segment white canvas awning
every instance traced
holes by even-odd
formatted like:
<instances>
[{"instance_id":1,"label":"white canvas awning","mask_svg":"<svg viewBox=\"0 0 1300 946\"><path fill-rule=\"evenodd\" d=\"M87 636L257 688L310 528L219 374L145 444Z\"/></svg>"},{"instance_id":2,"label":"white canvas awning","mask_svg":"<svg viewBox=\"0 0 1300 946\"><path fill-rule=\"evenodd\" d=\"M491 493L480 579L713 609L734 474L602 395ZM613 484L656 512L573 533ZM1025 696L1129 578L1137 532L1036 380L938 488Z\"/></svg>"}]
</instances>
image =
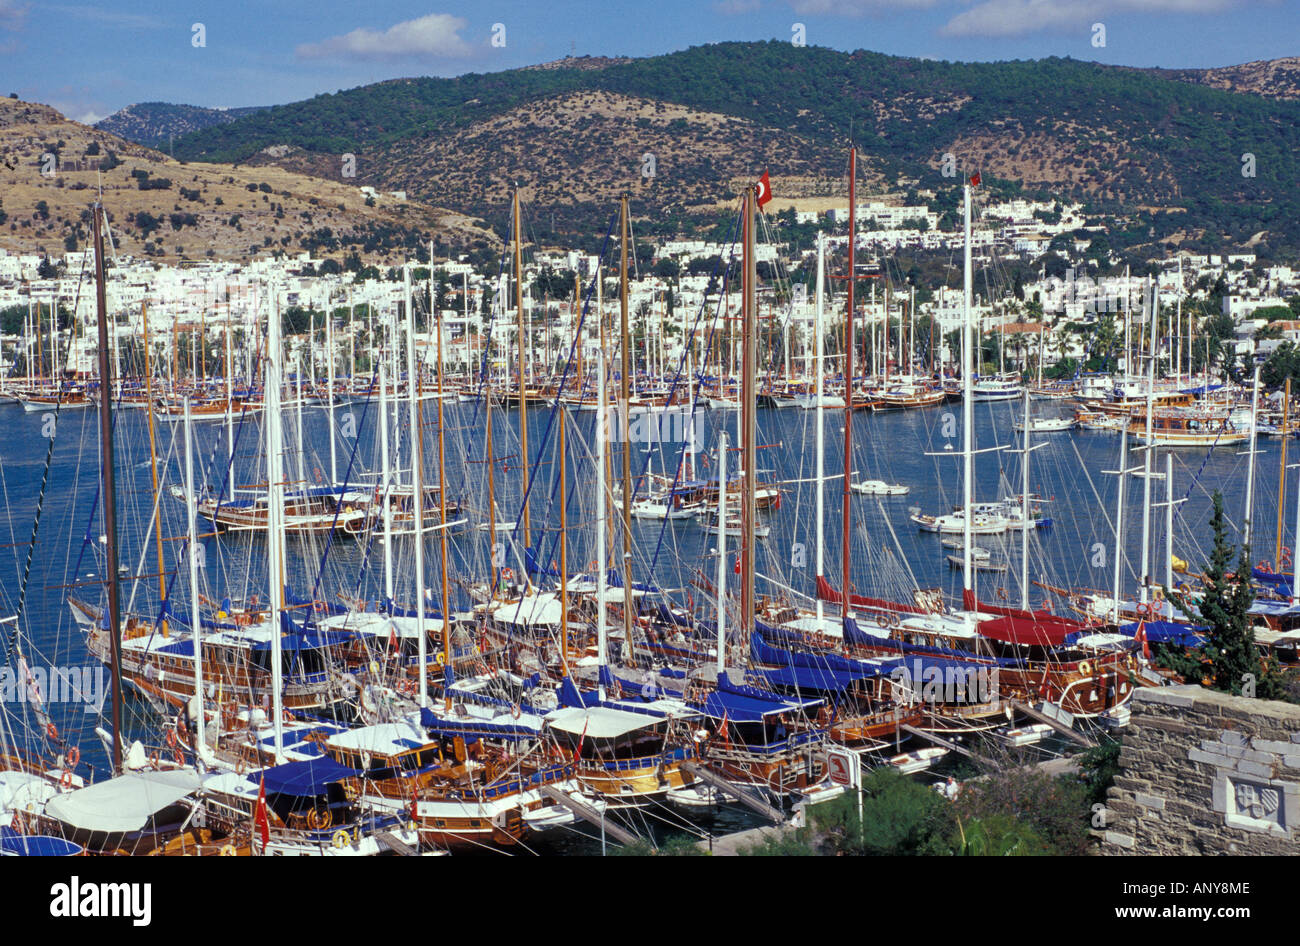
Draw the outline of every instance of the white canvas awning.
<instances>
[{"instance_id":1,"label":"white canvas awning","mask_svg":"<svg viewBox=\"0 0 1300 946\"><path fill-rule=\"evenodd\" d=\"M46 813L74 829L108 833L138 831L146 827L150 818L199 789L204 781L194 770L183 770L126 774L50 799L46 806Z\"/></svg>"}]
</instances>

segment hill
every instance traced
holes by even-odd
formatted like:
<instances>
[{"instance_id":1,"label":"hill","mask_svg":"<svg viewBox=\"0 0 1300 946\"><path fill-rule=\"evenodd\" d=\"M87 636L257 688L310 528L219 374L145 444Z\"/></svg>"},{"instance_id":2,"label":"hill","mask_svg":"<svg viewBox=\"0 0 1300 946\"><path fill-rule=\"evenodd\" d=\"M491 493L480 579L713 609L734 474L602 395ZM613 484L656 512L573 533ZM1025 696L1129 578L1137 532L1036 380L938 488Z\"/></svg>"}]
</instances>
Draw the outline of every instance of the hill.
<instances>
[{"instance_id":1,"label":"hill","mask_svg":"<svg viewBox=\"0 0 1300 946\"><path fill-rule=\"evenodd\" d=\"M172 139L216 125L227 123L262 110L261 106L226 109L218 109L158 102L132 104L95 123L95 127L137 143L160 149L168 145Z\"/></svg>"},{"instance_id":2,"label":"hill","mask_svg":"<svg viewBox=\"0 0 1300 946\"><path fill-rule=\"evenodd\" d=\"M843 194L844 151L850 132L861 147L870 179L884 189L938 191L940 206L955 207L957 178L941 175L942 155L952 152L962 169L981 168L1004 189L1086 201L1094 212L1119 215L1128 243L1159 241L1178 232L1183 245L1215 248L1255 241L1257 250L1300 246L1300 196L1292 185L1300 170L1300 103L1289 98L1286 68L1177 74L1061 59L991 63L947 63L772 42L716 44L646 59L591 62L458 77L393 80L271 108L176 139L176 154L190 159L276 163L338 179L340 154L357 154L357 180L384 189L404 188L412 195L499 223L512 179L536 197L539 217L557 214L590 231L619 194L636 188L643 217L703 212L735 194L735 185L769 165L777 195L823 183L827 195ZM638 159L645 153L663 154L654 181L644 187ZM1254 155L1254 177L1242 176L1246 153Z\"/></svg>"},{"instance_id":3,"label":"hill","mask_svg":"<svg viewBox=\"0 0 1300 946\"><path fill-rule=\"evenodd\" d=\"M90 208L101 185L119 251L171 260L212 257L237 261L277 252L343 255L348 246L366 253L366 263L404 258L405 249L423 248L431 238L447 246L483 245L496 239L463 215L413 202L382 198L371 207L355 185L306 176L281 167L238 167L214 163L183 163L104 131L68 120L51 107L8 98L0 101L0 245L13 252L57 255L84 246L89 236Z\"/></svg>"}]
</instances>

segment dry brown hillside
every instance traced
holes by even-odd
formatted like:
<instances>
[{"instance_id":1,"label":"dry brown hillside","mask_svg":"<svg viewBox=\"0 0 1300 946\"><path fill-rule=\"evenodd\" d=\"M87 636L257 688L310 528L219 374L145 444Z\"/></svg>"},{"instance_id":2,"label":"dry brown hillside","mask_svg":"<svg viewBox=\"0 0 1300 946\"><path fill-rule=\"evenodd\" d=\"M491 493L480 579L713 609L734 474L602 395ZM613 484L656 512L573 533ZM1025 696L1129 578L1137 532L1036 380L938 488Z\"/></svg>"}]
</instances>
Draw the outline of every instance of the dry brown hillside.
<instances>
[{"instance_id":1,"label":"dry brown hillside","mask_svg":"<svg viewBox=\"0 0 1300 946\"><path fill-rule=\"evenodd\" d=\"M367 264L404 258L399 248L407 239L436 239L452 247L496 238L462 215L419 203L382 198L371 207L355 185L309 177L284 168L177 162L160 153L66 118L48 106L6 98L0 100L0 245L11 252L60 254L83 245L88 236L89 209L101 187L119 251L167 260L213 258L241 261L279 249L292 255L310 247L320 255L341 254L349 244L358 247ZM321 250L324 229L336 240Z\"/></svg>"},{"instance_id":2,"label":"dry brown hillside","mask_svg":"<svg viewBox=\"0 0 1300 946\"><path fill-rule=\"evenodd\" d=\"M839 193L844 182L819 170L845 163L842 143L764 128L746 119L602 91L585 91L541 99L472 125L450 139L412 138L396 142L376 152L358 155L358 175L386 189L402 190L433 203L452 202L459 206L498 207L509 202L512 185L520 183L525 199L537 206L596 203L611 206L623 193L654 195L660 206L701 207L734 197L734 192L720 193L716 181L751 180L766 167L772 167L774 192L781 198ZM267 149L255 161L338 178L338 158L292 149ZM654 178L642 177L643 155L654 154ZM868 166L860 173L867 187L881 183Z\"/></svg>"}]
</instances>

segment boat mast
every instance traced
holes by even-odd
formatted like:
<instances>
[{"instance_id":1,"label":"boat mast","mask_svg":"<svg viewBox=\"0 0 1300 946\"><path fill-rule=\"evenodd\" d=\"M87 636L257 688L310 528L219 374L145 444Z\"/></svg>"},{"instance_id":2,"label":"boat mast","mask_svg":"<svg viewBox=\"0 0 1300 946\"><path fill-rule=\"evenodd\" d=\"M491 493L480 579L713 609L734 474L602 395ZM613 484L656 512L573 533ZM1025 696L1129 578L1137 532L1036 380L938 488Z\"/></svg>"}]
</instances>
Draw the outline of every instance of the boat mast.
<instances>
[{"instance_id":1,"label":"boat mast","mask_svg":"<svg viewBox=\"0 0 1300 946\"><path fill-rule=\"evenodd\" d=\"M972 559L973 503L973 467L974 427L972 385L973 358L972 305L971 212L972 186L968 181L964 186L964 261L962 379L963 399L963 589L974 594L974 568Z\"/></svg>"},{"instance_id":2,"label":"boat mast","mask_svg":"<svg viewBox=\"0 0 1300 946\"><path fill-rule=\"evenodd\" d=\"M155 504L158 504L158 482L154 408L152 388L147 303L142 301L142 313L144 354L143 361L145 377L147 426L149 438L151 478ZM165 638L168 632L166 619L167 583L164 563L161 515L160 509L155 515L154 529L160 593L160 600L164 617L160 624L160 631Z\"/></svg>"},{"instance_id":3,"label":"boat mast","mask_svg":"<svg viewBox=\"0 0 1300 946\"><path fill-rule=\"evenodd\" d=\"M523 480L523 501L522 520L523 542L525 549L531 548L530 529L530 503L528 493L528 483L530 471L530 462L528 442L528 423L526 389L526 353L530 338L526 335L522 275L522 245L519 192L516 186L513 197L513 228L515 299L518 316L519 425L520 429L521 468ZM526 572L523 577L526 584L528 580Z\"/></svg>"},{"instance_id":4,"label":"boat mast","mask_svg":"<svg viewBox=\"0 0 1300 946\"><path fill-rule=\"evenodd\" d=\"M721 677L725 671L726 631L726 564L727 504L726 456L728 447L725 427L719 430L718 440L719 474L718 524L717 533L719 539L716 569L716 606L717 628L716 663L717 677Z\"/></svg>"},{"instance_id":5,"label":"boat mast","mask_svg":"<svg viewBox=\"0 0 1300 946\"><path fill-rule=\"evenodd\" d=\"M756 403L755 378L757 370L757 331L756 290L757 284L755 238L756 219L755 208L756 199L754 187L746 189L744 205L744 258L742 304L742 333L743 355L742 363L741 408L744 417L742 448L742 540L740 552L742 561L741 614L741 640L747 643L754 629L755 595L755 537L757 468L755 439L756 431Z\"/></svg>"},{"instance_id":6,"label":"boat mast","mask_svg":"<svg viewBox=\"0 0 1300 946\"><path fill-rule=\"evenodd\" d=\"M569 674L569 633L568 610L567 559L568 544L567 539L568 513L567 502L568 489L567 478L567 448L566 439L567 413L562 407L558 413L559 428L558 440L560 477L559 504L561 524L559 541L560 545L559 552L561 618L561 666L565 675Z\"/></svg>"},{"instance_id":7,"label":"boat mast","mask_svg":"<svg viewBox=\"0 0 1300 946\"><path fill-rule=\"evenodd\" d=\"M114 454L112 435L112 368L109 355L108 324L102 219L104 212L102 204L96 203L93 208L93 232L95 244L96 296L98 323L100 400L100 426L102 462L103 517L105 532L105 563L108 605L108 629L111 644L113 755L113 773L120 773L122 768L122 728L120 612ZM57 321L57 307L52 305L52 311Z\"/></svg>"},{"instance_id":8,"label":"boat mast","mask_svg":"<svg viewBox=\"0 0 1300 946\"><path fill-rule=\"evenodd\" d=\"M1285 476L1287 453L1287 443L1289 436L1289 412L1291 380L1289 376L1284 381L1283 418L1281 433L1281 451L1279 471L1278 511L1274 561L1277 568L1281 568L1281 556L1284 528L1283 520L1286 490L1285 489Z\"/></svg>"},{"instance_id":9,"label":"boat mast","mask_svg":"<svg viewBox=\"0 0 1300 946\"><path fill-rule=\"evenodd\" d=\"M848 618L851 612L850 603L851 582L850 577L851 501L850 476L852 457L853 405L854 312L856 212L856 146L850 148L849 165L849 213L847 297L845 339L845 398L844 457L842 491L842 538L841 617Z\"/></svg>"},{"instance_id":10,"label":"boat mast","mask_svg":"<svg viewBox=\"0 0 1300 946\"><path fill-rule=\"evenodd\" d=\"M1123 534L1123 523L1125 503L1125 484L1128 473L1127 468L1128 456L1127 444L1129 435L1127 418L1120 430L1120 463L1117 472L1118 481L1117 490L1117 504L1115 524L1115 558L1113 584L1114 622L1119 626L1121 605L1120 596L1122 563L1124 559Z\"/></svg>"},{"instance_id":11,"label":"boat mast","mask_svg":"<svg viewBox=\"0 0 1300 946\"><path fill-rule=\"evenodd\" d=\"M603 281L603 275L598 265L597 269L599 338L600 349L597 358L597 402L595 435L597 476L596 487L596 517L597 606L596 610L598 666L602 671L608 665L606 615L606 598L608 589L607 536L608 525L607 466L606 452L609 435L607 412L605 345L603 300L600 296L600 286ZM598 696L603 701L605 697L604 672L598 674Z\"/></svg>"},{"instance_id":12,"label":"boat mast","mask_svg":"<svg viewBox=\"0 0 1300 946\"><path fill-rule=\"evenodd\" d=\"M389 452L389 421L387 399L387 369L385 353L381 350L378 357L379 371L380 401L379 405L381 465L380 484L383 515L385 600L384 608L391 616L394 592L392 559L394 554L392 528L392 479Z\"/></svg>"},{"instance_id":13,"label":"boat mast","mask_svg":"<svg viewBox=\"0 0 1300 946\"><path fill-rule=\"evenodd\" d=\"M625 195L620 202L620 302L621 363L620 386L622 485L623 561L621 571L624 593L623 619L625 660L630 667L635 663L632 655L633 637L632 552L631 537L631 507L633 500L631 480L630 399L629 389L631 366L629 322L629 284L628 261L629 229L628 200Z\"/></svg>"},{"instance_id":14,"label":"boat mast","mask_svg":"<svg viewBox=\"0 0 1300 946\"><path fill-rule=\"evenodd\" d=\"M1022 518L1020 523L1021 539L1021 610L1029 610L1029 589L1028 568L1030 511L1029 492L1029 470L1031 449L1030 436L1032 426L1030 406L1031 396L1027 386L1024 393L1024 426L1022 438L1023 461L1022 466Z\"/></svg>"},{"instance_id":15,"label":"boat mast","mask_svg":"<svg viewBox=\"0 0 1300 946\"><path fill-rule=\"evenodd\" d=\"M444 709L449 713L452 708L451 684L453 680L448 568L447 518L444 419L443 396L444 390L443 339L441 312L433 312L434 293L432 284L430 290L431 315L436 321L437 367L437 441L439 461L439 499L440 523L439 534L441 593L442 649L444 664ZM433 257L433 246L431 242L430 247L430 272L432 281Z\"/></svg>"},{"instance_id":16,"label":"boat mast","mask_svg":"<svg viewBox=\"0 0 1300 946\"><path fill-rule=\"evenodd\" d=\"M1245 501L1245 511L1242 532L1242 547L1247 550L1250 543L1253 521L1254 485L1257 433L1257 419L1260 373L1260 366L1256 365L1253 377L1251 415L1251 429L1249 441L1247 481Z\"/></svg>"},{"instance_id":17,"label":"boat mast","mask_svg":"<svg viewBox=\"0 0 1300 946\"><path fill-rule=\"evenodd\" d=\"M272 685L272 706L275 754L278 763L283 753L282 666L281 639L284 607L283 548L284 507L283 436L281 428L281 324L277 293L275 306L268 316L268 342L264 378L264 399L266 419L268 492L267 497L268 559Z\"/></svg>"},{"instance_id":18,"label":"boat mast","mask_svg":"<svg viewBox=\"0 0 1300 946\"><path fill-rule=\"evenodd\" d=\"M420 386L415 353L415 323L409 264L403 267L407 336L406 342L410 441L412 499L411 503L414 537L413 541L416 589L416 628L418 643L418 703L421 708L426 707L428 685L426 672L427 646L425 626L424 525L423 502L423 434L420 405Z\"/></svg>"},{"instance_id":19,"label":"boat mast","mask_svg":"<svg viewBox=\"0 0 1300 946\"><path fill-rule=\"evenodd\" d=\"M1153 400L1154 394L1158 306L1149 281L1144 302L1150 317L1149 337L1150 351L1148 362L1146 393L1146 431L1144 451L1144 483L1141 564L1140 602L1144 604L1148 603L1151 579L1150 560L1151 504L1151 483L1153 472Z\"/></svg>"},{"instance_id":20,"label":"boat mast","mask_svg":"<svg viewBox=\"0 0 1300 946\"><path fill-rule=\"evenodd\" d=\"M194 485L193 464L194 447L191 408L191 399L187 397L184 402L185 440L185 463L189 556L189 576L191 592L191 616L194 663L195 698L197 702L194 747L196 768L205 745L204 697L199 580L199 562L201 554L197 532L197 498Z\"/></svg>"},{"instance_id":21,"label":"boat mast","mask_svg":"<svg viewBox=\"0 0 1300 946\"><path fill-rule=\"evenodd\" d=\"M334 359L335 353L333 333L333 316L327 311L325 315L326 326L326 339L327 399L327 408L330 456L330 484L332 491L338 483L337 468L337 455L335 421L335 366Z\"/></svg>"},{"instance_id":22,"label":"boat mast","mask_svg":"<svg viewBox=\"0 0 1300 946\"><path fill-rule=\"evenodd\" d=\"M823 391L824 343L823 327L825 276L824 267L824 234L819 231L817 245L817 267L814 334L816 351L815 385L816 437L815 447L816 469L816 529L815 560L817 579L822 579L824 575L824 399ZM824 618L824 605L821 595L816 595L816 610L819 632Z\"/></svg>"}]
</instances>

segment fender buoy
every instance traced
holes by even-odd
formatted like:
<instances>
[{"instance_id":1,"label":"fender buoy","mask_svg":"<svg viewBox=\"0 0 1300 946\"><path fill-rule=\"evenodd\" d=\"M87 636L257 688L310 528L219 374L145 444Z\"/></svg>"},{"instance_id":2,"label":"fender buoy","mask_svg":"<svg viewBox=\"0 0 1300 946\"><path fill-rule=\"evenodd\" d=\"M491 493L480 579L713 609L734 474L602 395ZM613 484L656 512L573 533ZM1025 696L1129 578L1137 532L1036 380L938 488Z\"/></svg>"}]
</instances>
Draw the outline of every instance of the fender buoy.
<instances>
[{"instance_id":1,"label":"fender buoy","mask_svg":"<svg viewBox=\"0 0 1300 946\"><path fill-rule=\"evenodd\" d=\"M1078 665L1078 670L1082 675L1087 676L1091 674L1092 666L1088 660L1083 660Z\"/></svg>"},{"instance_id":2,"label":"fender buoy","mask_svg":"<svg viewBox=\"0 0 1300 946\"><path fill-rule=\"evenodd\" d=\"M340 829L332 835L331 844L336 849L341 849L348 845L350 841L348 833L344 829Z\"/></svg>"}]
</instances>

